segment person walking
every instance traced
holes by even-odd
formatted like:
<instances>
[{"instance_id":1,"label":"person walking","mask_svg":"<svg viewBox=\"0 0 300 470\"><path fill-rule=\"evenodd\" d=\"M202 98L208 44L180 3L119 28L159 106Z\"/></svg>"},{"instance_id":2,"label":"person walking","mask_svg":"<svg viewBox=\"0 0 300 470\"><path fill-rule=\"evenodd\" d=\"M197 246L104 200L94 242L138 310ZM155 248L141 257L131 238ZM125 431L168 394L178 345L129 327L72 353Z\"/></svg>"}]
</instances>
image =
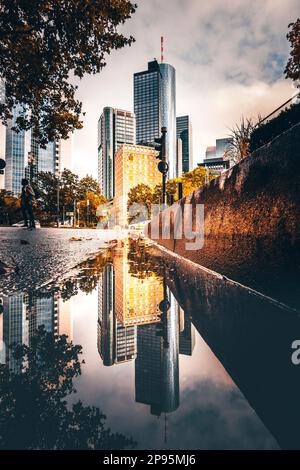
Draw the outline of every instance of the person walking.
<instances>
[{"instance_id":1,"label":"person walking","mask_svg":"<svg viewBox=\"0 0 300 470\"><path fill-rule=\"evenodd\" d=\"M28 227L28 217L26 207L26 187L28 183L28 180L24 179L22 179L21 184L22 184L21 199L21 208L24 224L23 222L23 227Z\"/></svg>"},{"instance_id":2,"label":"person walking","mask_svg":"<svg viewBox=\"0 0 300 470\"><path fill-rule=\"evenodd\" d=\"M35 199L35 195L34 191L32 187L29 183L28 179L24 178L21 182L22 186L21 201L21 206L22 212L24 219L24 227L28 227L28 229L34 229L36 228L35 223L35 221L33 209L33 204Z\"/></svg>"}]
</instances>

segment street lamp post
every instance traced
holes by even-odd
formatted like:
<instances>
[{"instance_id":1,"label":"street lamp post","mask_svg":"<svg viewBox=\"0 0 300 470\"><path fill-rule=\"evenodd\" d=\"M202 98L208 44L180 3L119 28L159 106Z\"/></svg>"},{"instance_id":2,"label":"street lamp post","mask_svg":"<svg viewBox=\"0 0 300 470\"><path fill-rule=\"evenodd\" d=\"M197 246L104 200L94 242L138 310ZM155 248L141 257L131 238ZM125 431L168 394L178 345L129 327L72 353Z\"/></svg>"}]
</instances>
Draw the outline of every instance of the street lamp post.
<instances>
[{"instance_id":1,"label":"street lamp post","mask_svg":"<svg viewBox=\"0 0 300 470\"><path fill-rule=\"evenodd\" d=\"M30 184L32 184L33 178L33 168L35 160L34 155L29 150L28 154L28 158L29 174Z\"/></svg>"},{"instance_id":2,"label":"street lamp post","mask_svg":"<svg viewBox=\"0 0 300 470\"><path fill-rule=\"evenodd\" d=\"M60 174L58 171L57 176L57 226L59 229L59 223L60 205Z\"/></svg>"},{"instance_id":3,"label":"street lamp post","mask_svg":"<svg viewBox=\"0 0 300 470\"><path fill-rule=\"evenodd\" d=\"M74 202L74 206L73 219L73 226L76 227L76 213L77 203L75 198Z\"/></svg>"},{"instance_id":4,"label":"street lamp post","mask_svg":"<svg viewBox=\"0 0 300 470\"><path fill-rule=\"evenodd\" d=\"M87 213L86 215L87 223L87 227L89 224L89 209L90 203L89 199L87 199L86 204Z\"/></svg>"}]
</instances>

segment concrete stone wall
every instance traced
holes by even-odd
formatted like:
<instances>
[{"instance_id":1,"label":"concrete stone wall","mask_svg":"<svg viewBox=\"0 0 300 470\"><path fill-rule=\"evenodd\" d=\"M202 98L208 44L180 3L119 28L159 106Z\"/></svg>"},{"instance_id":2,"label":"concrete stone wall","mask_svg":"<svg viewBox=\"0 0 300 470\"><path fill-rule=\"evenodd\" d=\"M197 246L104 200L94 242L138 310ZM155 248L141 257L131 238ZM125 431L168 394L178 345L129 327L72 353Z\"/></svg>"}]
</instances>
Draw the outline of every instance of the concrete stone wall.
<instances>
[{"instance_id":1,"label":"concrete stone wall","mask_svg":"<svg viewBox=\"0 0 300 470\"><path fill-rule=\"evenodd\" d=\"M150 228L150 237L153 229L160 229L159 244L199 264L253 287L269 292L279 289L281 298L285 298L287 291L289 298L297 294L300 270L300 124L298 124L213 181L209 185L194 192L174 205L175 210L189 203L193 205L204 204L204 247L198 250L186 250L186 243L190 241L185 238L174 240L174 215L171 219L171 238L167 240L161 237L161 216L152 221Z\"/></svg>"}]
</instances>

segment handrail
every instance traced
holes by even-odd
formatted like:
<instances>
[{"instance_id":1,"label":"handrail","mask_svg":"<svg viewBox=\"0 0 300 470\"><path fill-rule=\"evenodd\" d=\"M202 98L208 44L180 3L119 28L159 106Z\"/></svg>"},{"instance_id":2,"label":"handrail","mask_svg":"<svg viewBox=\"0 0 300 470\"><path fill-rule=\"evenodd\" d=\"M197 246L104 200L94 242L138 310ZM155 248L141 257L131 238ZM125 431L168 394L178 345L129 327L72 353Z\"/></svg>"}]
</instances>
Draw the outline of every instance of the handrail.
<instances>
[{"instance_id":1,"label":"handrail","mask_svg":"<svg viewBox=\"0 0 300 470\"><path fill-rule=\"evenodd\" d=\"M257 123L255 127L259 126L282 108L297 97L299 97L300 99L300 92L298 92L292 97L280 106L273 111L268 115Z\"/></svg>"}]
</instances>

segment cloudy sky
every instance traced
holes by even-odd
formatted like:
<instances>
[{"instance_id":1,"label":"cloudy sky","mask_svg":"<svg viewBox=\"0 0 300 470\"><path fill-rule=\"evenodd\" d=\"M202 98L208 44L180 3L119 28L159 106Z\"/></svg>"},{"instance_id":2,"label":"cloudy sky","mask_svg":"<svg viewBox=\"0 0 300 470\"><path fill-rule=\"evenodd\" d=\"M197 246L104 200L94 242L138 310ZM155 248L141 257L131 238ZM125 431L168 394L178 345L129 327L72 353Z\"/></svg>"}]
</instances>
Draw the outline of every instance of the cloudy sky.
<instances>
[{"instance_id":1,"label":"cloudy sky","mask_svg":"<svg viewBox=\"0 0 300 470\"><path fill-rule=\"evenodd\" d=\"M84 78L79 85L78 96L82 101L85 112L84 128L74 135L74 170L82 176L88 173L97 176L97 122L104 106L133 110L133 73L147 69L148 60L160 57L160 35L165 37L165 61L176 67L177 93L177 115L189 114L192 120L194 139L194 166L203 159L206 146L213 145L216 138L226 136L230 128L244 116L266 115L295 93L292 82L284 79L283 70L289 54L289 45L286 35L289 23L296 20L300 13L300 0L195 0L135 0L139 7L132 19L124 27L126 34L132 34L136 39L134 45L111 54L107 61L107 66L100 75Z\"/></svg>"}]
</instances>

